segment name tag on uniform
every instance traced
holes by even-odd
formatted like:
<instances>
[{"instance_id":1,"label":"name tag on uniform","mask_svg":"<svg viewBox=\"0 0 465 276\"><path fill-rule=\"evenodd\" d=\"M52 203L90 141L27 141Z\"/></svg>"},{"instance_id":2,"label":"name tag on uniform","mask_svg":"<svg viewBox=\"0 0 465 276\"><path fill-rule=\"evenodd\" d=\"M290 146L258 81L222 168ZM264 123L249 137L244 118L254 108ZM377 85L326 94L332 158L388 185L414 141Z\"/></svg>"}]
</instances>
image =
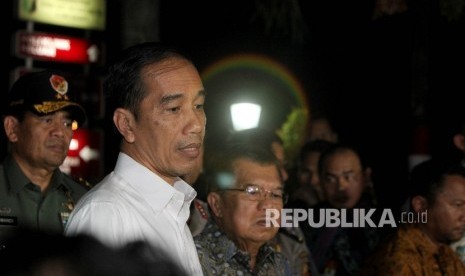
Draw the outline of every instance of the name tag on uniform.
<instances>
[{"instance_id":1,"label":"name tag on uniform","mask_svg":"<svg viewBox=\"0 0 465 276\"><path fill-rule=\"evenodd\" d=\"M17 217L9 216L0 216L0 225L16 226L18 225L17 221Z\"/></svg>"}]
</instances>

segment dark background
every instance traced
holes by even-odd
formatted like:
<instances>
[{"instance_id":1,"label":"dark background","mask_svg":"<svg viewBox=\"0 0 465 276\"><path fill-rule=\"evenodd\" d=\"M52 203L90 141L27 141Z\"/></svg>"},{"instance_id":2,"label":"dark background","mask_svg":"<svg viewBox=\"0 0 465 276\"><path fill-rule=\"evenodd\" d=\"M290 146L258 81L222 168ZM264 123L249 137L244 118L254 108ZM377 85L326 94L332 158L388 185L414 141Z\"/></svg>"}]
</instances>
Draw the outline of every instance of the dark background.
<instances>
[{"instance_id":1,"label":"dark background","mask_svg":"<svg viewBox=\"0 0 465 276\"><path fill-rule=\"evenodd\" d=\"M225 1L182 1L178 0L134 1L113 0L107 2L107 29L102 32L89 32L36 24L36 28L59 33L96 38L105 42L105 61L111 60L127 43L124 22L137 19L136 4L148 3L145 15L148 28L154 34L148 38L141 34L141 40L154 38L180 46L189 53L201 71L217 60L234 53L257 53L269 56L287 67L302 84L307 94L312 116L326 115L333 123L341 140L359 148L373 168L373 177L381 202L392 207L403 200L408 174L408 156L414 153L423 153L443 158L448 157L459 158L451 139L459 123L465 116L465 56L463 0L405 1L406 9L374 18L376 2L371 0L357 1L256 1L247 0ZM88 128L101 128L106 132L104 155L105 174L112 170L118 147L111 124L103 118L91 118ZM222 114L216 114L222 96L215 96L215 91L208 91L206 111L211 142L216 140L214 129L209 129ZM5 1L4 16L12 22L3 27L11 35L18 29L25 29L25 22L16 21L13 11L15 1ZM60 64L54 66L73 72L84 72L90 76L101 75L105 65L79 66ZM9 71L21 65L25 62L15 57L6 46L3 52ZM10 84L10 76L3 74L1 80L3 90L7 91ZM447 13L440 3L452 4ZM425 130L426 135L421 136L419 130ZM286 115L275 113L278 119ZM49 65L37 63L40 67ZM0 154L6 153L3 147Z\"/></svg>"}]
</instances>

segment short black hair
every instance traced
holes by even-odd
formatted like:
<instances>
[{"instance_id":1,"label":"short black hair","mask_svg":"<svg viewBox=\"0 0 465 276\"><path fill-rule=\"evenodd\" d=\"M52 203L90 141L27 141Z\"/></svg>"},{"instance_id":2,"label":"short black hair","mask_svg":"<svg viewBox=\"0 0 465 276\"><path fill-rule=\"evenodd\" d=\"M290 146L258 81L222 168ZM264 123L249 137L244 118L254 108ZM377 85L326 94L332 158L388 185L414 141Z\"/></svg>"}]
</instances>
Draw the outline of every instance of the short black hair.
<instances>
[{"instance_id":1,"label":"short black hair","mask_svg":"<svg viewBox=\"0 0 465 276\"><path fill-rule=\"evenodd\" d=\"M323 176L323 172L325 164L328 159L334 155L339 154L339 153L348 151L352 152L359 158L361 165L361 169L365 169L366 167L366 163L363 157L358 150L351 146L340 143L333 143L321 153L318 164L318 173Z\"/></svg>"},{"instance_id":2,"label":"short black hair","mask_svg":"<svg viewBox=\"0 0 465 276\"><path fill-rule=\"evenodd\" d=\"M208 192L220 190L224 188L223 181L224 177L229 177L234 175L233 166L235 161L243 158L264 165L272 164L276 166L278 173L280 173L277 160L271 149L259 145L247 143L227 143L223 149L219 154L222 156L211 156L206 161L206 168L205 173L207 180Z\"/></svg>"},{"instance_id":3,"label":"short black hair","mask_svg":"<svg viewBox=\"0 0 465 276\"><path fill-rule=\"evenodd\" d=\"M283 144L282 140L277 134L277 133L265 128L257 127L255 128L232 132L228 137L228 143L245 143L261 145L267 147L271 147L273 142L277 142Z\"/></svg>"},{"instance_id":4,"label":"short black hair","mask_svg":"<svg viewBox=\"0 0 465 276\"><path fill-rule=\"evenodd\" d=\"M318 153L322 153L326 150L330 148L335 143L326 140L316 139L318 140L314 140L306 142L301 148L299 152L298 163L296 164L300 167L303 163L308 155L313 152Z\"/></svg>"},{"instance_id":5,"label":"short black hair","mask_svg":"<svg viewBox=\"0 0 465 276\"><path fill-rule=\"evenodd\" d=\"M430 203L434 203L437 195L443 189L445 177L449 175L458 175L465 178L465 168L460 164L450 162L442 160L430 159L415 166L412 170L410 176L410 197L419 196L425 197Z\"/></svg>"},{"instance_id":6,"label":"short black hair","mask_svg":"<svg viewBox=\"0 0 465 276\"><path fill-rule=\"evenodd\" d=\"M145 98L147 92L144 88L143 80L141 77L141 71L146 67L152 64L156 64L168 59L177 58L183 59L193 64L191 60L183 53L179 50L169 45L158 42L146 42L131 46L123 50L115 60L109 65L106 76L103 83L103 89L107 100L107 104L109 112L113 112L117 108L125 108L131 111L137 120L140 102Z\"/></svg>"}]
</instances>

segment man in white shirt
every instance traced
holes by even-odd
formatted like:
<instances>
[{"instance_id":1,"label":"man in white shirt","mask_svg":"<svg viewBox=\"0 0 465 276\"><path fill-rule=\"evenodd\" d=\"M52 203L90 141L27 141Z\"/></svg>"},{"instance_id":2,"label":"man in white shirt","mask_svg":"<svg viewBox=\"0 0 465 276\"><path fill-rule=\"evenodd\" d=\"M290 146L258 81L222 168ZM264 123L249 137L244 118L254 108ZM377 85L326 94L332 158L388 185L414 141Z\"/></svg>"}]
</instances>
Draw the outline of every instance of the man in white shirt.
<instances>
[{"instance_id":1,"label":"man in white shirt","mask_svg":"<svg viewBox=\"0 0 465 276\"><path fill-rule=\"evenodd\" d=\"M126 49L110 68L103 86L110 104L114 104L113 121L118 131L123 137L117 162L113 172L108 175L92 190L80 200L69 219L65 234L72 235L83 233L91 234L110 246L119 247L132 241L141 240L165 251L173 260L181 265L189 275L202 275L201 269L193 239L186 222L189 217L189 207L197 192L181 178L195 173L202 161L206 119L204 109L205 93L199 73L192 62L178 52L155 43L143 43Z\"/></svg>"}]
</instances>

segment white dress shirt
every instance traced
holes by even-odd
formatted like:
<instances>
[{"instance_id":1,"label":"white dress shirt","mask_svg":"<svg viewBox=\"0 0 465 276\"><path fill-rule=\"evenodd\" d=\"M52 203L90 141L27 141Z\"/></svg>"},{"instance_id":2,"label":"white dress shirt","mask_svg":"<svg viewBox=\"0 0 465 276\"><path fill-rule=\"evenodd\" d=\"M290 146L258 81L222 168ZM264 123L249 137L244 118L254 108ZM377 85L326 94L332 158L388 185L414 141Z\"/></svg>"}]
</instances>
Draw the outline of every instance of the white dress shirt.
<instances>
[{"instance_id":1,"label":"white dress shirt","mask_svg":"<svg viewBox=\"0 0 465 276\"><path fill-rule=\"evenodd\" d=\"M189 217L189 207L197 192L180 178L172 186L150 170L127 155L120 152L114 171L108 175L97 185L81 198L71 214L64 235L72 236L81 233L90 234L109 246L120 247L132 241L143 240L156 247L164 250L170 255L174 262L179 263L191 275L202 275L201 267L191 233L187 225L187 221Z\"/></svg>"}]
</instances>

